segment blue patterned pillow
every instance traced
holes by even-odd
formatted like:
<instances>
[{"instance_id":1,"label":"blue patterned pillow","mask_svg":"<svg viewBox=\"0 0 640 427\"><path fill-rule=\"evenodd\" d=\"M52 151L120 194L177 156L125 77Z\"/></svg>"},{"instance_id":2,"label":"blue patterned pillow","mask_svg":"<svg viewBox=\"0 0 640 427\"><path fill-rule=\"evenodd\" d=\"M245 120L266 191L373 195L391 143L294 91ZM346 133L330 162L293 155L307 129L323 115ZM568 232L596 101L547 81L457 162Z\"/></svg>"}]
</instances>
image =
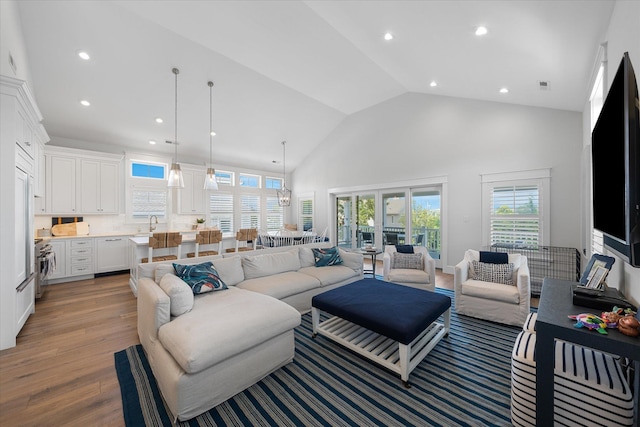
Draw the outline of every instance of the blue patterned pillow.
<instances>
[{"instance_id":1,"label":"blue patterned pillow","mask_svg":"<svg viewBox=\"0 0 640 427\"><path fill-rule=\"evenodd\" d=\"M339 254L339 251L337 247L333 247L331 248L314 248L312 249L314 256L315 266L318 267L337 265L344 263Z\"/></svg>"},{"instance_id":2,"label":"blue patterned pillow","mask_svg":"<svg viewBox=\"0 0 640 427\"><path fill-rule=\"evenodd\" d=\"M191 265L184 265L173 263L173 266L176 272L176 275L190 286L194 294L198 294L227 289L227 286L220 277L217 271L211 262L204 262L206 263Z\"/></svg>"}]
</instances>

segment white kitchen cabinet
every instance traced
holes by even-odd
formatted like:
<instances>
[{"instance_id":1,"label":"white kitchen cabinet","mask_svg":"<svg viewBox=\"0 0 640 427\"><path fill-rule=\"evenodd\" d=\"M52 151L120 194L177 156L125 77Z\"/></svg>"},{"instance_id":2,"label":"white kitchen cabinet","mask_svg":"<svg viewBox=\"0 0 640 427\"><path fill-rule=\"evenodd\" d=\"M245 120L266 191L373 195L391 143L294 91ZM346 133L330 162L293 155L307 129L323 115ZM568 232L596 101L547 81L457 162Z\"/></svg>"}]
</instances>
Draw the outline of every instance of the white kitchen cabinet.
<instances>
[{"instance_id":1,"label":"white kitchen cabinet","mask_svg":"<svg viewBox=\"0 0 640 427\"><path fill-rule=\"evenodd\" d=\"M17 289L16 302L16 321L17 331L21 330L30 315L35 312L35 276L26 285Z\"/></svg>"},{"instance_id":2,"label":"white kitchen cabinet","mask_svg":"<svg viewBox=\"0 0 640 427\"><path fill-rule=\"evenodd\" d=\"M59 240L51 239L49 243L51 244L53 252L55 253L56 261L56 267L55 271L48 276L48 280L53 280L65 277L67 277L67 249L66 240Z\"/></svg>"},{"instance_id":3,"label":"white kitchen cabinet","mask_svg":"<svg viewBox=\"0 0 640 427\"><path fill-rule=\"evenodd\" d=\"M82 239L70 239L68 242L68 256L67 273L69 277L89 275L94 273L94 259L93 254L94 238L84 238Z\"/></svg>"},{"instance_id":4,"label":"white kitchen cabinet","mask_svg":"<svg viewBox=\"0 0 640 427\"><path fill-rule=\"evenodd\" d=\"M118 213L118 209L120 173L119 162L104 161L89 159L79 159L80 177L78 184L79 197L80 201L80 211L82 214L95 213Z\"/></svg>"},{"instance_id":5,"label":"white kitchen cabinet","mask_svg":"<svg viewBox=\"0 0 640 427\"><path fill-rule=\"evenodd\" d=\"M46 159L47 178L46 187L46 203L48 213L59 214L77 214L76 209L76 158L68 156L54 155L49 155Z\"/></svg>"},{"instance_id":6,"label":"white kitchen cabinet","mask_svg":"<svg viewBox=\"0 0 640 427\"><path fill-rule=\"evenodd\" d=\"M200 214L204 215L206 212L206 191L203 189L206 175L206 170L192 170L186 169L183 170L184 188L176 190L178 197L178 214Z\"/></svg>"},{"instance_id":7,"label":"white kitchen cabinet","mask_svg":"<svg viewBox=\"0 0 640 427\"><path fill-rule=\"evenodd\" d=\"M45 185L46 180L46 176L45 172L46 170L44 149L44 145L38 140L34 142L34 196L37 198L44 198L46 190ZM38 210L35 211L38 213ZM44 205L42 208L44 209Z\"/></svg>"},{"instance_id":8,"label":"white kitchen cabinet","mask_svg":"<svg viewBox=\"0 0 640 427\"><path fill-rule=\"evenodd\" d=\"M129 269L128 236L115 236L113 237L103 237L95 238L95 269L96 273L101 273L125 270Z\"/></svg>"}]
</instances>

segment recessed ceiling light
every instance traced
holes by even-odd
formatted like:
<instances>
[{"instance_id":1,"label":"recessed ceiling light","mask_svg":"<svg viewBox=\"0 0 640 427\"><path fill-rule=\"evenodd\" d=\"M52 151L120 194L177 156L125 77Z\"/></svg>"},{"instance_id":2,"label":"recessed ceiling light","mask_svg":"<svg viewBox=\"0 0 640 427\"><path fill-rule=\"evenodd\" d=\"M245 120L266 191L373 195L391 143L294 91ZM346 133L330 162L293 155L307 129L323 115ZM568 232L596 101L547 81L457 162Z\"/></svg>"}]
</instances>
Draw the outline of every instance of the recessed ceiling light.
<instances>
[{"instance_id":1,"label":"recessed ceiling light","mask_svg":"<svg viewBox=\"0 0 640 427\"><path fill-rule=\"evenodd\" d=\"M154 140L149 140L149 144L154 145L156 144L156 141Z\"/></svg>"},{"instance_id":2,"label":"recessed ceiling light","mask_svg":"<svg viewBox=\"0 0 640 427\"><path fill-rule=\"evenodd\" d=\"M505 87L502 88L498 91L502 94L505 94L509 92L509 89Z\"/></svg>"},{"instance_id":3,"label":"recessed ceiling light","mask_svg":"<svg viewBox=\"0 0 640 427\"><path fill-rule=\"evenodd\" d=\"M91 105L89 101L86 100L82 100L81 99L80 104L87 107Z\"/></svg>"},{"instance_id":4,"label":"recessed ceiling light","mask_svg":"<svg viewBox=\"0 0 640 427\"><path fill-rule=\"evenodd\" d=\"M478 36L486 35L488 32L487 28L483 26L478 26L475 31L475 35Z\"/></svg>"},{"instance_id":5,"label":"recessed ceiling light","mask_svg":"<svg viewBox=\"0 0 640 427\"><path fill-rule=\"evenodd\" d=\"M211 131L211 136L216 136L216 132L215 131Z\"/></svg>"},{"instance_id":6,"label":"recessed ceiling light","mask_svg":"<svg viewBox=\"0 0 640 427\"><path fill-rule=\"evenodd\" d=\"M393 39L394 37L394 35L390 32L386 32L384 35L384 40L389 41Z\"/></svg>"},{"instance_id":7,"label":"recessed ceiling light","mask_svg":"<svg viewBox=\"0 0 640 427\"><path fill-rule=\"evenodd\" d=\"M90 59L90 55L85 51L79 51L78 54L79 57L84 60L88 60Z\"/></svg>"},{"instance_id":8,"label":"recessed ceiling light","mask_svg":"<svg viewBox=\"0 0 640 427\"><path fill-rule=\"evenodd\" d=\"M439 84L435 81L431 81L430 86L431 87L437 87L438 85Z\"/></svg>"},{"instance_id":9,"label":"recessed ceiling light","mask_svg":"<svg viewBox=\"0 0 640 427\"><path fill-rule=\"evenodd\" d=\"M161 124L159 123L163 123L163 119L159 117L157 117L156 119L155 117L155 122Z\"/></svg>"}]
</instances>

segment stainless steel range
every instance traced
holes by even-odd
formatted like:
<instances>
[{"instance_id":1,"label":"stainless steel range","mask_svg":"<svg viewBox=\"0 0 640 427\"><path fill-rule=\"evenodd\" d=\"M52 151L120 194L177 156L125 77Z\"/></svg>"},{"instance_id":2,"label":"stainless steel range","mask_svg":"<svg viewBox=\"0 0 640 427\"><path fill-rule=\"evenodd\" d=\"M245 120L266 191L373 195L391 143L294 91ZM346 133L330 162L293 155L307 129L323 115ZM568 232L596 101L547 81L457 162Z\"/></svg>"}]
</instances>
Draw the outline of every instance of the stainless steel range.
<instances>
[{"instance_id":1,"label":"stainless steel range","mask_svg":"<svg viewBox=\"0 0 640 427\"><path fill-rule=\"evenodd\" d=\"M35 272L36 276L35 289L35 298L37 299L41 298L45 291L47 286L47 278L56 268L55 252L52 250L52 246L47 242L42 239L35 239Z\"/></svg>"}]
</instances>

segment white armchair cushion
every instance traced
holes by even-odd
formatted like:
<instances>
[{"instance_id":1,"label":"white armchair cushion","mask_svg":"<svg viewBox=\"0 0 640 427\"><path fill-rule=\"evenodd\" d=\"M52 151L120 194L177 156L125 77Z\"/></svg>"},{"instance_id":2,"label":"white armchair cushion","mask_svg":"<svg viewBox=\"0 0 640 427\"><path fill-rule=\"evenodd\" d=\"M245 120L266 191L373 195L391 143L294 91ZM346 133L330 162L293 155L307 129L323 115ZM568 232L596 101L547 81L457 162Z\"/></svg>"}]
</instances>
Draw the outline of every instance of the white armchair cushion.
<instances>
[{"instance_id":1,"label":"white armchair cushion","mask_svg":"<svg viewBox=\"0 0 640 427\"><path fill-rule=\"evenodd\" d=\"M388 280L392 282L407 283L417 283L415 284L428 283L429 281L429 274L423 270L413 269L391 269L388 275Z\"/></svg>"},{"instance_id":2,"label":"white armchair cushion","mask_svg":"<svg viewBox=\"0 0 640 427\"><path fill-rule=\"evenodd\" d=\"M497 264L485 263L473 260L470 265L470 275L474 281L475 280L497 283L508 285L514 285L513 274L514 267L513 263L503 264Z\"/></svg>"},{"instance_id":3,"label":"white armchair cushion","mask_svg":"<svg viewBox=\"0 0 640 427\"><path fill-rule=\"evenodd\" d=\"M519 304L520 301L518 288L514 286L492 282L490 282L470 279L464 282L461 287L461 291L463 295L504 302L512 304Z\"/></svg>"},{"instance_id":4,"label":"white armchair cushion","mask_svg":"<svg viewBox=\"0 0 640 427\"><path fill-rule=\"evenodd\" d=\"M517 283L517 277L518 271L522 264L524 259L526 263L526 258L520 254L508 254L508 262L513 264L513 268L512 279L513 283ZM480 261L480 256L479 251L470 249L465 252L465 259L469 265L469 276L473 277L471 269L471 265L473 260Z\"/></svg>"}]
</instances>

